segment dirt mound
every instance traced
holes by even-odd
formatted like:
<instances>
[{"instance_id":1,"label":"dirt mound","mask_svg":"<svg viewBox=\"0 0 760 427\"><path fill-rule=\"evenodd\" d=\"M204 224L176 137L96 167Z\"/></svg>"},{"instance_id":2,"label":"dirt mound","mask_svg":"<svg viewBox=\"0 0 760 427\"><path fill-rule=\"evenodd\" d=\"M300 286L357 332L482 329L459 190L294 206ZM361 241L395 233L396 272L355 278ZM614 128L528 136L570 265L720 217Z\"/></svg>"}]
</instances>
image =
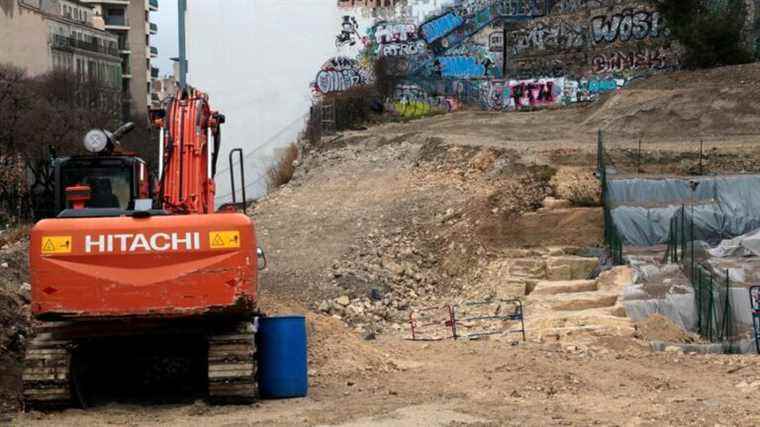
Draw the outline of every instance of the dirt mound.
<instances>
[{"instance_id":1,"label":"dirt mound","mask_svg":"<svg viewBox=\"0 0 760 427\"><path fill-rule=\"evenodd\" d=\"M699 71L685 71L659 75L643 80L633 82L620 93L608 96L603 102L581 125L588 128L601 128L619 135L632 135L646 137L696 137L756 134L760 133L760 108L754 100L760 93L760 63Z\"/></svg>"},{"instance_id":2,"label":"dirt mound","mask_svg":"<svg viewBox=\"0 0 760 427\"><path fill-rule=\"evenodd\" d=\"M673 343L689 343L698 342L699 338L693 334L683 330L666 317L658 314L654 314L646 319L636 323L636 337L648 341L661 341Z\"/></svg>"},{"instance_id":3,"label":"dirt mound","mask_svg":"<svg viewBox=\"0 0 760 427\"><path fill-rule=\"evenodd\" d=\"M572 209L545 210L529 213L521 216L513 222L500 222L484 224L480 231L488 240L490 247L518 247L567 246L591 247L600 245L603 228L603 212L601 208L574 208Z\"/></svg>"}]
</instances>

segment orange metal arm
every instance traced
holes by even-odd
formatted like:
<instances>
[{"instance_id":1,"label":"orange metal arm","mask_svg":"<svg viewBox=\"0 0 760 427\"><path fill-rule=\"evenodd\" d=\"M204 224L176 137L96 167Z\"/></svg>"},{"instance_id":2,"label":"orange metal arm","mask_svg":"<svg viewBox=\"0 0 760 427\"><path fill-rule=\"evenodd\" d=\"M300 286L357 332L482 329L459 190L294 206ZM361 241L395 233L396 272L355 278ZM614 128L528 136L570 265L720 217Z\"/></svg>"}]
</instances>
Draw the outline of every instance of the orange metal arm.
<instances>
[{"instance_id":1,"label":"orange metal arm","mask_svg":"<svg viewBox=\"0 0 760 427\"><path fill-rule=\"evenodd\" d=\"M189 87L186 91L182 91L169 102L164 121L164 167L161 186L161 197L165 209L176 214L189 214L210 213L214 211L215 183L209 176L209 131L216 134L223 120L221 115L211 111L206 94Z\"/></svg>"}]
</instances>

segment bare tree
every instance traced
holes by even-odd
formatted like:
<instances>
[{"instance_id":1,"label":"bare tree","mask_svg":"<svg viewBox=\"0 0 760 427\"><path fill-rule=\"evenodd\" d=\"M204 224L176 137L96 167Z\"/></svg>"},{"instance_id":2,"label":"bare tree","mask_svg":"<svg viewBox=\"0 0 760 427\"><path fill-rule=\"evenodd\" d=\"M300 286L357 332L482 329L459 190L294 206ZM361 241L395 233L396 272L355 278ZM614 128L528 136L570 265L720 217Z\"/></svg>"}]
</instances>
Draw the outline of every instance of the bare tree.
<instances>
[{"instance_id":1,"label":"bare tree","mask_svg":"<svg viewBox=\"0 0 760 427\"><path fill-rule=\"evenodd\" d=\"M23 124L23 118L30 108L32 100L24 71L17 67L0 64L0 128L0 225L7 223L9 219L22 217L28 209L28 191L23 160L19 153L18 146L23 143L19 134L18 130Z\"/></svg>"},{"instance_id":2,"label":"bare tree","mask_svg":"<svg viewBox=\"0 0 760 427\"><path fill-rule=\"evenodd\" d=\"M114 129L119 123L121 100L118 88L109 87L101 82L65 71L55 71L35 77L27 77L22 70L9 66L0 66L0 124L0 161L10 163L3 173L16 173L11 177L3 177L0 187L0 202L9 215L21 218L39 217L51 211L54 198L54 183L52 179L51 161L54 156L81 154L82 148L82 136L91 128Z\"/></svg>"}]
</instances>

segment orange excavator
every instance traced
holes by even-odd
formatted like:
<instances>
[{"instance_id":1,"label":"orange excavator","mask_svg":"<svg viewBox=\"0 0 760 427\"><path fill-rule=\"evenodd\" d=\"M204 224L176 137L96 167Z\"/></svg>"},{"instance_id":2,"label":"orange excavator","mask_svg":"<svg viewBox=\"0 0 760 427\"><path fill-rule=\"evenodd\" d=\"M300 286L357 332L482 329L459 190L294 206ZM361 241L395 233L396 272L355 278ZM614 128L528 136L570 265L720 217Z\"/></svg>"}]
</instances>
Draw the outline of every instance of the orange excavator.
<instances>
[{"instance_id":1,"label":"orange excavator","mask_svg":"<svg viewBox=\"0 0 760 427\"><path fill-rule=\"evenodd\" d=\"M252 219L237 211L235 203L216 213L214 208L215 190L214 178L225 116L210 109L207 95L188 86L151 116L161 133L159 164L160 177L156 180L144 160L121 149L117 139L134 127L129 123L113 133L103 130L91 130L83 140L89 155L55 159L54 168L58 217L37 222L31 233L30 257L33 313L36 320L35 334L28 344L23 375L24 397L29 404L88 405L102 383L120 380L140 383L145 393L156 375L144 378L134 368L141 365L153 370L162 363L174 366L174 373L181 377L192 371L206 396L213 400L251 400L256 394L254 346L258 267L266 261L258 248ZM203 366L194 370L186 367L200 361Z\"/></svg>"}]
</instances>

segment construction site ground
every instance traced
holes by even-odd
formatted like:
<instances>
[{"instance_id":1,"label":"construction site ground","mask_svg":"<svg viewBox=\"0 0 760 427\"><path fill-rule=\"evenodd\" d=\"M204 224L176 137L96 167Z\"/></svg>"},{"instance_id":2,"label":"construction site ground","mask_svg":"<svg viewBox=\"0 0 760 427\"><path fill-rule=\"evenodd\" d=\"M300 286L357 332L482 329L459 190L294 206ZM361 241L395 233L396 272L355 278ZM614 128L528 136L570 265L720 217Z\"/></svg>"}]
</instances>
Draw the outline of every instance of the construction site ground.
<instances>
[{"instance_id":1,"label":"construction site ground","mask_svg":"<svg viewBox=\"0 0 760 427\"><path fill-rule=\"evenodd\" d=\"M30 328L24 234L6 237L0 257L4 272L0 295L0 424L53 426L70 425L199 425L230 426L267 425L349 425L372 426L417 425L757 425L760 421L755 397L760 388L760 359L756 356L685 354L679 351L652 352L649 340L687 342L695 339L658 315L638 325L626 318L618 303L631 272L623 267L586 281L601 253L602 215L594 176L597 129L607 131L608 153L622 173L687 174L694 170L700 138L706 143L704 164L714 173L752 172L760 166L760 115L752 94L760 91L760 67L752 65L695 73L677 73L632 83L630 88L590 104L560 109L513 113L468 111L347 132L304 147L294 179L251 207L260 243L268 254L269 268L260 275L260 304L265 313L307 313L310 395L302 399L262 401L250 406L213 406L191 397L167 404L150 400L108 402L89 409L21 412L18 387L24 336ZM527 343L516 334L477 340L410 342L407 320L409 310L490 298L522 297L526 304ZM637 159L639 137L643 138L642 163Z\"/></svg>"}]
</instances>

